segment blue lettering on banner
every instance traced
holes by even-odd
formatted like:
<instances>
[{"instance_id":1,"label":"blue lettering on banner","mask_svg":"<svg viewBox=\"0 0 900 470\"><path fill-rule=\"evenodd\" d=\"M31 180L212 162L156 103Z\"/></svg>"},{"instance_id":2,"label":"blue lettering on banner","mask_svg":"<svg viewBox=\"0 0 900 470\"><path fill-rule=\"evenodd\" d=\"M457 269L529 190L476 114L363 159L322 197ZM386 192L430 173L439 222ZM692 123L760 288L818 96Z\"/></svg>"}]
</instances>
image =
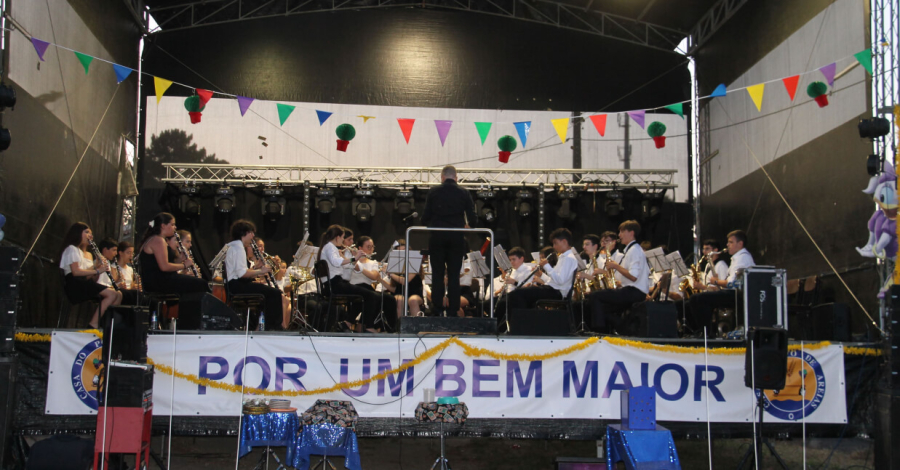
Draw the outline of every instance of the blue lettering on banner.
<instances>
[{"instance_id":1,"label":"blue lettering on banner","mask_svg":"<svg viewBox=\"0 0 900 470\"><path fill-rule=\"evenodd\" d=\"M482 390L482 382L498 382L499 374L484 374L481 370L482 367L499 367L500 361L498 360L473 360L473 397L500 397L500 391Z\"/></svg>"},{"instance_id":2,"label":"blue lettering on banner","mask_svg":"<svg viewBox=\"0 0 900 470\"><path fill-rule=\"evenodd\" d=\"M366 383L355 390L347 388L342 389L342 392L347 395L353 397L359 397L365 395L368 391L370 383ZM347 383L348 379L349 359L345 358L341 358L340 363L340 383ZM368 380L370 377L371 359L363 359L363 363L362 367L363 371L363 380Z\"/></svg>"},{"instance_id":3,"label":"blue lettering on banner","mask_svg":"<svg viewBox=\"0 0 900 470\"><path fill-rule=\"evenodd\" d=\"M219 380L224 378L228 375L229 369L228 361L224 357L216 356L199 356L199 379ZM205 395L207 391L207 387L198 384L198 395ZM219 370L212 374L209 370L209 364L216 364Z\"/></svg>"},{"instance_id":4,"label":"blue lettering on banner","mask_svg":"<svg viewBox=\"0 0 900 470\"><path fill-rule=\"evenodd\" d=\"M707 370L707 365L695 365L694 401L701 401L701 395L702 389L705 385L712 394L716 401L724 403L725 399L718 387L724 380L724 371L721 367L715 366L708 366L708 373L715 374L715 378L711 381L704 378L704 374Z\"/></svg>"},{"instance_id":5,"label":"blue lettering on banner","mask_svg":"<svg viewBox=\"0 0 900 470\"><path fill-rule=\"evenodd\" d=\"M617 390L621 391L630 389L633 386L626 367L623 362L618 361L614 364L602 396L604 398L608 398L613 390ZM621 373L623 381L621 384L617 383L617 378Z\"/></svg>"},{"instance_id":6,"label":"blue lettering on banner","mask_svg":"<svg viewBox=\"0 0 900 470\"><path fill-rule=\"evenodd\" d=\"M306 390L302 383L299 379L306 373L307 369L306 362L299 358L283 357L276 357L276 366L275 391L284 391L283 384L285 379L289 381L293 386L293 390ZM285 372L285 365L297 366L297 371L293 372Z\"/></svg>"},{"instance_id":7,"label":"blue lettering on banner","mask_svg":"<svg viewBox=\"0 0 900 470\"><path fill-rule=\"evenodd\" d=\"M564 361L563 372L563 397L570 398L570 380L575 385L576 398L583 398L585 394L588 383L590 383L591 389L591 398L597 398L598 388L598 361L586 361L583 377L579 382L577 367L575 361Z\"/></svg>"},{"instance_id":8,"label":"blue lettering on banner","mask_svg":"<svg viewBox=\"0 0 900 470\"><path fill-rule=\"evenodd\" d=\"M267 389L269 385L271 377L271 370L267 362L264 358L256 356L246 356L248 357L240 359L234 369L234 383L239 386L243 385L242 373L246 364L257 364L260 368L262 372L261 383L251 388L263 389Z\"/></svg>"},{"instance_id":9,"label":"blue lettering on banner","mask_svg":"<svg viewBox=\"0 0 900 470\"><path fill-rule=\"evenodd\" d=\"M688 388L688 375L685 369L681 365L669 363L671 364L664 364L655 371L653 382L654 380L655 389L658 395L665 400L672 401L678 401L684 396ZM678 390L672 394L667 393L662 386L662 377L664 373L671 370L679 374L680 384Z\"/></svg>"},{"instance_id":10,"label":"blue lettering on banner","mask_svg":"<svg viewBox=\"0 0 900 470\"><path fill-rule=\"evenodd\" d=\"M534 398L542 398L542 361L534 361L530 363L527 374L523 382L522 372L519 367L519 361L507 361L507 389L506 397L514 397L514 386L517 385L520 397L528 397L531 387L533 381L535 385L535 391Z\"/></svg>"},{"instance_id":11,"label":"blue lettering on banner","mask_svg":"<svg viewBox=\"0 0 900 470\"><path fill-rule=\"evenodd\" d=\"M465 370L465 366L461 361L453 359L436 359L435 373L436 377L435 395L438 397L443 397L460 396L464 394L466 390L466 383L462 376ZM444 388L444 381L454 381L457 385L456 389L448 390ZM451 374L444 371L446 366L451 366L455 367L455 373Z\"/></svg>"},{"instance_id":12,"label":"blue lettering on banner","mask_svg":"<svg viewBox=\"0 0 900 470\"><path fill-rule=\"evenodd\" d=\"M384 396L385 386L385 380L387 380L391 396L400 396L402 384L405 377L406 385L406 392L405 396L412 396L414 385L414 367L409 367L407 370L401 371L394 375L390 375L385 379L379 380L377 394L380 397ZM393 369L390 359L378 359L378 374L388 371ZM411 362L411 359L404 359L402 363L406 363ZM393 377L396 375L396 379Z\"/></svg>"}]
</instances>

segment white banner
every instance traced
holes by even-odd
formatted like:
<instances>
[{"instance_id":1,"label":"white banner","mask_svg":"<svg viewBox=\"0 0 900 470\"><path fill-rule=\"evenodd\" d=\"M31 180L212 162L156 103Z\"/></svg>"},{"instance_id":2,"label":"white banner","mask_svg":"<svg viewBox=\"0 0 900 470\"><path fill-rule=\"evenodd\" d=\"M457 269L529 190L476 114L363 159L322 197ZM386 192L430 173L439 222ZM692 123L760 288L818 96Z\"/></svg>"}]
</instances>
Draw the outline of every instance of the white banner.
<instances>
[{"instance_id":1,"label":"white banner","mask_svg":"<svg viewBox=\"0 0 900 470\"><path fill-rule=\"evenodd\" d=\"M750 422L756 397L744 384L744 355L709 354L707 373L704 354L652 350L600 342L569 354L541 361L517 361L469 357L457 344L402 372L352 390L313 396L288 397L294 406L303 411L320 398L351 399L362 417L412 417L424 388L436 388L436 396L455 396L468 405L471 418L512 418L619 419L621 391L634 386L653 385L657 392L657 418L662 421L683 421ZM149 338L149 355L156 363L174 367L180 372L226 384L240 384L272 391L309 390L367 378L421 356L423 352L440 344L445 338L251 336L248 342L240 335L154 335ZM790 352L786 388L778 393L766 391L766 421L799 421L804 418L811 423L845 423L847 418L844 381L843 346L835 345L803 352ZM93 335L79 333L58 332L53 335L47 414L87 414L96 409L96 377L99 342ZM173 391L172 376L157 371L154 380L154 415L237 416L241 408L241 394L176 378ZM461 339L466 344L505 354L546 354L577 344L585 339L532 339L476 337ZM800 397L801 385L805 385L805 395Z\"/></svg>"}]
</instances>

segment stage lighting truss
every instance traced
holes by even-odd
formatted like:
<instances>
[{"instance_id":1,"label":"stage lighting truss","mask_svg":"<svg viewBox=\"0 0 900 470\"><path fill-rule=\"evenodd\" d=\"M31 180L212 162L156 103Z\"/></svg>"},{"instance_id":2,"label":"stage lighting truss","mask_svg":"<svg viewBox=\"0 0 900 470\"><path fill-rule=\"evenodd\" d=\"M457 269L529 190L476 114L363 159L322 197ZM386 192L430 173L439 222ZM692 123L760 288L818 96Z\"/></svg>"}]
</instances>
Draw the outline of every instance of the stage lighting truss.
<instances>
[{"instance_id":1,"label":"stage lighting truss","mask_svg":"<svg viewBox=\"0 0 900 470\"><path fill-rule=\"evenodd\" d=\"M531 202L533 196L532 192L524 188L517 191L516 196L516 210L519 216L526 217L531 214L533 208Z\"/></svg>"},{"instance_id":2,"label":"stage lighting truss","mask_svg":"<svg viewBox=\"0 0 900 470\"><path fill-rule=\"evenodd\" d=\"M482 189L476 192L476 212L479 218L483 219L486 223L491 223L495 221L497 217L495 209L492 202L496 195L492 188Z\"/></svg>"},{"instance_id":3,"label":"stage lighting truss","mask_svg":"<svg viewBox=\"0 0 900 470\"><path fill-rule=\"evenodd\" d=\"M199 194L199 187L189 183L181 186L179 189L179 210L184 214L188 216L199 216L201 206L198 194Z\"/></svg>"},{"instance_id":4,"label":"stage lighting truss","mask_svg":"<svg viewBox=\"0 0 900 470\"><path fill-rule=\"evenodd\" d=\"M561 219L570 221L575 219L577 215L572 209L573 200L578 198L576 191L562 187L557 194L560 199L560 207L557 211L557 216Z\"/></svg>"},{"instance_id":5,"label":"stage lighting truss","mask_svg":"<svg viewBox=\"0 0 900 470\"><path fill-rule=\"evenodd\" d=\"M216 189L215 204L219 212L225 213L229 213L233 210L235 203L234 194L234 190L226 186Z\"/></svg>"},{"instance_id":6,"label":"stage lighting truss","mask_svg":"<svg viewBox=\"0 0 900 470\"><path fill-rule=\"evenodd\" d=\"M356 217L359 222L369 222L375 214L375 201L370 197L359 197L352 200L352 214Z\"/></svg>"},{"instance_id":7,"label":"stage lighting truss","mask_svg":"<svg viewBox=\"0 0 900 470\"><path fill-rule=\"evenodd\" d=\"M860 138L867 138L872 140L886 136L890 131L891 124L889 120L881 117L875 117L868 119L860 119L858 126L858 130Z\"/></svg>"},{"instance_id":8,"label":"stage lighting truss","mask_svg":"<svg viewBox=\"0 0 900 470\"><path fill-rule=\"evenodd\" d=\"M412 213L415 207L414 192L405 188L397 192L394 202L394 208L397 213L402 216L406 216Z\"/></svg>"},{"instance_id":9,"label":"stage lighting truss","mask_svg":"<svg viewBox=\"0 0 900 470\"><path fill-rule=\"evenodd\" d=\"M317 190L316 199L316 206L319 213L326 214L331 213L335 205L334 191L326 187L322 187Z\"/></svg>"},{"instance_id":10,"label":"stage lighting truss","mask_svg":"<svg viewBox=\"0 0 900 470\"><path fill-rule=\"evenodd\" d=\"M272 220L276 219L283 215L285 210L286 202L285 198L283 196L283 190L278 187L266 187L263 191L263 197L261 201L261 205L262 215Z\"/></svg>"}]
</instances>

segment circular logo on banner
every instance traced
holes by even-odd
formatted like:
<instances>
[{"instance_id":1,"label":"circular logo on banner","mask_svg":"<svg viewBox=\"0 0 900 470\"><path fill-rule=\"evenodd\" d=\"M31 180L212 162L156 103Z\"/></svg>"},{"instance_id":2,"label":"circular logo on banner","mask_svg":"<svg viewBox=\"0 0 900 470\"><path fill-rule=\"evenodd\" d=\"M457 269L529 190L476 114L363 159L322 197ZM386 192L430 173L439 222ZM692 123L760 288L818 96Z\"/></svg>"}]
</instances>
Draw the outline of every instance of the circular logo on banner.
<instances>
[{"instance_id":1,"label":"circular logo on banner","mask_svg":"<svg viewBox=\"0 0 900 470\"><path fill-rule=\"evenodd\" d=\"M810 354L805 352L801 355L799 350L788 351L787 371L786 380L784 389L778 391L764 390L764 405L767 412L773 416L783 420L798 421L813 414L821 404L826 392L826 382L824 373L818 360ZM756 391L758 398L761 391Z\"/></svg>"},{"instance_id":2,"label":"circular logo on banner","mask_svg":"<svg viewBox=\"0 0 900 470\"><path fill-rule=\"evenodd\" d=\"M101 361L101 357L102 339L95 339L84 346L76 355L73 362L71 370L71 379L74 391L80 400L87 406L94 410L98 410L98 391L100 376L103 367Z\"/></svg>"}]
</instances>

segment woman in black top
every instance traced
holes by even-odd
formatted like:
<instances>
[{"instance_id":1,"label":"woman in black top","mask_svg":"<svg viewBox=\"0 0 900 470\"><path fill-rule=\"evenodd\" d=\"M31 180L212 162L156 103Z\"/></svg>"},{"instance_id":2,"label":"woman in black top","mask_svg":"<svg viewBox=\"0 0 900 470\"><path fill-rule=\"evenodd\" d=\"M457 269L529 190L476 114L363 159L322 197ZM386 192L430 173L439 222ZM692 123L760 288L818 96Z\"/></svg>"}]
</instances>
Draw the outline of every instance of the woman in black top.
<instances>
[{"instance_id":1,"label":"woman in black top","mask_svg":"<svg viewBox=\"0 0 900 470\"><path fill-rule=\"evenodd\" d=\"M190 259L177 263L170 262L168 256L166 238L174 236L176 228L174 215L164 212L155 216L150 223L140 244L140 250L139 257L143 287L146 292L185 294L195 292L209 292L210 290L207 282L202 279L177 273L180 270L190 267L192 263Z\"/></svg>"}]
</instances>

